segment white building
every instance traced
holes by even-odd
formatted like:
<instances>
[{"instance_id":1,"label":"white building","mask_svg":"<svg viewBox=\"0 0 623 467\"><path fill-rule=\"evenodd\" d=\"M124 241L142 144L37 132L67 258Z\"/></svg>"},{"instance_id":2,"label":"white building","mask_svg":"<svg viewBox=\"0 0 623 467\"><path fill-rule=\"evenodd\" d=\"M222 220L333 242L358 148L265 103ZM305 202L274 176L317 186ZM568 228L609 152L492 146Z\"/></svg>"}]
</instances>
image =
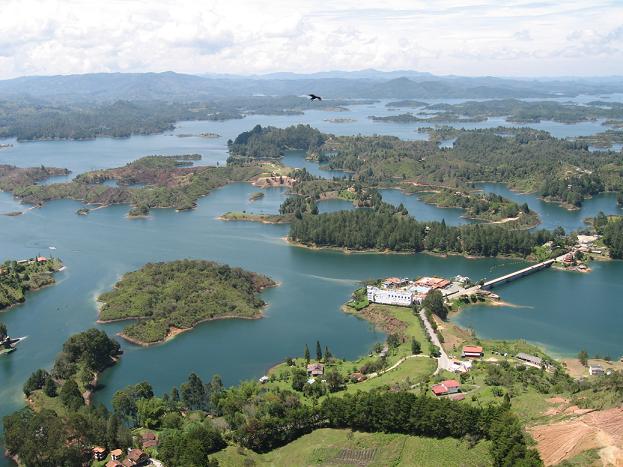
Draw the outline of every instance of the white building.
<instances>
[{"instance_id":1,"label":"white building","mask_svg":"<svg viewBox=\"0 0 623 467\"><path fill-rule=\"evenodd\" d=\"M589 368L589 374L593 376L604 375L605 373L604 368L600 365L590 365Z\"/></svg>"},{"instance_id":2,"label":"white building","mask_svg":"<svg viewBox=\"0 0 623 467\"><path fill-rule=\"evenodd\" d=\"M372 286L367 286L367 297L369 302L384 304L403 306L410 306L413 302L414 293L408 291L395 289L382 289Z\"/></svg>"}]
</instances>

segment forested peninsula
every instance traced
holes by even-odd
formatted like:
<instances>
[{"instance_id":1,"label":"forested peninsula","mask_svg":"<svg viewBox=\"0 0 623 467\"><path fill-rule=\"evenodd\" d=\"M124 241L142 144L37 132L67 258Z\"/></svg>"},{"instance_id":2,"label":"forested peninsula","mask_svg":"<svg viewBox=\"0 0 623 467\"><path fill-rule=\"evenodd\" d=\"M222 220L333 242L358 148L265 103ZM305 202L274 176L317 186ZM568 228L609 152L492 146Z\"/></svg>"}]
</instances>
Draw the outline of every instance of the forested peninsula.
<instances>
[{"instance_id":1,"label":"forested peninsula","mask_svg":"<svg viewBox=\"0 0 623 467\"><path fill-rule=\"evenodd\" d=\"M420 222L409 216L407 212L385 203L381 203L372 209L337 212L305 216L292 222L288 238L292 242L315 247L332 247L358 251L427 252L443 254L461 254L469 256L511 256L528 257L534 253L534 249L549 241L564 241L558 234L543 230L535 232L509 229L499 225L487 225L475 224L456 227L447 225L443 222Z\"/></svg>"},{"instance_id":2,"label":"forested peninsula","mask_svg":"<svg viewBox=\"0 0 623 467\"><path fill-rule=\"evenodd\" d=\"M188 331L200 323L208 320L236 318L253 319L261 317L261 311L266 303L257 296L265 288L277 286L273 280L262 275L204 260L180 260L166 263L150 263L136 271L125 274L112 290L99 296L98 301L102 303L98 320L102 323L125 320L137 320L134 324L125 327L120 335L130 341L142 345L147 345L165 341L184 331Z\"/></svg>"},{"instance_id":3,"label":"forested peninsula","mask_svg":"<svg viewBox=\"0 0 623 467\"><path fill-rule=\"evenodd\" d=\"M26 298L26 292L36 290L55 283L53 273L59 271L63 266L61 260L57 258L47 258L39 256L33 258L22 260L8 260L0 265L0 311L5 308L24 302Z\"/></svg>"}]
</instances>

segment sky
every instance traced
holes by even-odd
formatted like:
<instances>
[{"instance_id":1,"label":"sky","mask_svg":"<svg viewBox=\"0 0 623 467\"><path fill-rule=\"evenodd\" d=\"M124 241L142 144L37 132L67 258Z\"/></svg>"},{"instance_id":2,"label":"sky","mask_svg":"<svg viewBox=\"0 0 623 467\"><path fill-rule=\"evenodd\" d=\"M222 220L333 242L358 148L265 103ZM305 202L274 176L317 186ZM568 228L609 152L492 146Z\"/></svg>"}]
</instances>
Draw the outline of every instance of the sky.
<instances>
[{"instance_id":1,"label":"sky","mask_svg":"<svg viewBox=\"0 0 623 467\"><path fill-rule=\"evenodd\" d=\"M592 76L623 75L623 0L461 0L329 0L174 0L95 0L0 0L0 80L18 76L106 72L174 71L194 74L209 73L257 74L284 71L303 73L334 70L355 70L373 68L381 70L412 70L470 76Z\"/></svg>"}]
</instances>

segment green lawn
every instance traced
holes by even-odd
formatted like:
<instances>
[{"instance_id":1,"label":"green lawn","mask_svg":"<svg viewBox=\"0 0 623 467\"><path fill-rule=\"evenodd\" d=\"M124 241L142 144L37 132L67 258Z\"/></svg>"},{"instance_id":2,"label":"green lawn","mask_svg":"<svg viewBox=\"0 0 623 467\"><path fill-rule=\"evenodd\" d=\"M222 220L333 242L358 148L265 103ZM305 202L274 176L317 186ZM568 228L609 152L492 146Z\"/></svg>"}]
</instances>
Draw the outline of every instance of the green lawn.
<instances>
[{"instance_id":1,"label":"green lawn","mask_svg":"<svg viewBox=\"0 0 623 467\"><path fill-rule=\"evenodd\" d=\"M298 467L317 465L345 466L364 465L371 467L402 466L437 467L441 465L456 466L488 466L492 465L488 450L489 442L480 442L471 449L466 442L450 438L440 440L396 434L350 432L351 430L319 429L294 441L287 445L265 454L257 454L248 450L232 446L210 457L217 459L222 467L231 467L257 465Z\"/></svg>"}]
</instances>

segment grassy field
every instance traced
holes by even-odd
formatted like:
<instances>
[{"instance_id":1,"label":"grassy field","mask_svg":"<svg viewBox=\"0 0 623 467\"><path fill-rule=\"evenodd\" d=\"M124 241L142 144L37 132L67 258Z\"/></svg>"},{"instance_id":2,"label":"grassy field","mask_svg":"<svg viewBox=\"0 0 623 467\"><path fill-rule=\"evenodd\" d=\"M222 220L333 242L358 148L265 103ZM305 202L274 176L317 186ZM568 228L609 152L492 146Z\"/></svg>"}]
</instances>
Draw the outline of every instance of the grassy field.
<instances>
[{"instance_id":1,"label":"grassy field","mask_svg":"<svg viewBox=\"0 0 623 467\"><path fill-rule=\"evenodd\" d=\"M224 450L211 456L219 461L220 466L225 467L252 466L252 465L300 467L317 465L348 466L356 465L373 467L400 466L437 467L441 465L456 466L488 466L492 465L488 450L489 442L481 442L470 448L466 442L449 438L439 440L435 439L395 434L353 432L349 430L319 429L287 445L266 454L257 454L248 450L231 446Z\"/></svg>"}]
</instances>

